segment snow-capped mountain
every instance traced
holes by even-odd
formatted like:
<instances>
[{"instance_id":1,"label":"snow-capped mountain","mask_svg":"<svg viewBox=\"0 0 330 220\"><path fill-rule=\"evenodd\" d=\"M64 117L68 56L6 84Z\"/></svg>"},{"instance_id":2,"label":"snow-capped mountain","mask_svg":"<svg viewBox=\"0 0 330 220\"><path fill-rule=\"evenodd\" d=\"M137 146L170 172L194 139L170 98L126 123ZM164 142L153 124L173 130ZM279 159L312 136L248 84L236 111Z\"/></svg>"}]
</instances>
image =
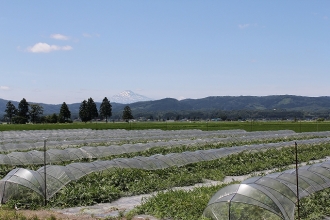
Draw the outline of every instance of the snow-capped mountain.
<instances>
[{"instance_id":1,"label":"snow-capped mountain","mask_svg":"<svg viewBox=\"0 0 330 220\"><path fill-rule=\"evenodd\" d=\"M141 101L149 101L153 100L145 96L141 95L140 95L129 90L127 90L111 97L110 100L112 102L120 103L124 104L128 104Z\"/></svg>"}]
</instances>

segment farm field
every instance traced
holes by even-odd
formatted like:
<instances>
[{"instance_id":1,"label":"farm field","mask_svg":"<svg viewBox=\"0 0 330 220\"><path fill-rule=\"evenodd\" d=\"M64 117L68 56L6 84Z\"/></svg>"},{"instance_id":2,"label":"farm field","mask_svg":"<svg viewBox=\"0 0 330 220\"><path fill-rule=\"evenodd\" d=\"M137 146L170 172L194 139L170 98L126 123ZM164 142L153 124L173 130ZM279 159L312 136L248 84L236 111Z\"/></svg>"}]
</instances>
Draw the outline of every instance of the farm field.
<instances>
[{"instance_id":1,"label":"farm field","mask_svg":"<svg viewBox=\"0 0 330 220\"><path fill-rule=\"evenodd\" d=\"M109 123L99 122L85 123L77 122L65 124L23 124L25 125L17 124L0 124L0 131L19 130L39 130L62 129L93 129L97 130L104 129L116 129L137 130L150 129L173 130L177 130L198 129L206 131L211 130L223 130L242 129L246 131L257 131L280 130L292 130L296 132L326 131L330 131L330 121L320 121L322 122L314 121L259 121L220 121L216 122L212 121L202 121L180 122L168 122L163 122L114 122L116 123L108 122Z\"/></svg>"},{"instance_id":2,"label":"farm field","mask_svg":"<svg viewBox=\"0 0 330 220\"><path fill-rule=\"evenodd\" d=\"M330 155L330 131L328 122L277 122L240 122L176 123L155 123L151 129L146 127L149 123L133 122L135 123L105 123L50 125L39 125L49 127L33 127L38 125L26 125L10 130L11 125L0 125L3 130L0 134L0 175L1 201L6 203L5 208L20 204L21 208L34 209L43 208L45 195L47 199L47 208L82 206L110 202L122 197L154 192L180 186L188 186L208 180L221 180L226 176L237 176L270 169L285 170L295 162L294 152L294 143L298 143L299 163L317 159L323 159ZM181 219L207 219L201 215L212 195L225 185L211 187L204 187L187 192L177 191L161 193L144 202L141 206L128 213L124 213L128 219L138 214L148 214L158 218ZM328 192L324 190L303 199L303 219L314 219L310 216L319 216L326 215L326 211L314 212L310 206L319 207L317 201ZM44 184L44 157L47 165L46 186ZM129 129L119 128L130 125ZM120 127L106 127L115 125ZM87 126L101 126L96 128Z\"/></svg>"}]
</instances>

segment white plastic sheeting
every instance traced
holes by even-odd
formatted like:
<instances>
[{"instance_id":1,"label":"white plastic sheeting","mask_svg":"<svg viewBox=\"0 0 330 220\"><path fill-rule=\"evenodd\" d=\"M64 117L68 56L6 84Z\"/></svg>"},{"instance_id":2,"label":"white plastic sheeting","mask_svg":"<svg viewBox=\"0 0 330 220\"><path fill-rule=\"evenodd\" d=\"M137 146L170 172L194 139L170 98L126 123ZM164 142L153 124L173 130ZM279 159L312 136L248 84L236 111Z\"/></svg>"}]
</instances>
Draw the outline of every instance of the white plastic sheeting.
<instances>
[{"instance_id":1,"label":"white plastic sheeting","mask_svg":"<svg viewBox=\"0 0 330 220\"><path fill-rule=\"evenodd\" d=\"M42 148L45 140L47 140L47 146L54 148L63 148L88 144L99 143L139 142L156 141L163 140L163 141L179 139L181 140L186 139L190 139L198 137L202 138L211 137L216 137L239 136L243 133L248 133L243 130L236 130L212 131L190 130L167 131L159 130L135 130L131 131L123 130L102 130L80 129L70 129L66 130L55 130L7 131L0 132L0 152L8 152L22 150L38 149ZM290 131L286 131L287 134Z\"/></svg>"},{"instance_id":2,"label":"white plastic sheeting","mask_svg":"<svg viewBox=\"0 0 330 220\"><path fill-rule=\"evenodd\" d=\"M277 219L294 220L294 215L295 205L297 201L297 196L296 173L295 169L291 169L283 172L274 173L259 177L253 177L246 180L239 184L230 185L219 190L210 200L204 212L204 216L215 220L222 219L272 219ZM330 160L324 162L303 166L298 169L298 185L299 199L310 195L313 193L330 187Z\"/></svg>"},{"instance_id":3,"label":"white plastic sheeting","mask_svg":"<svg viewBox=\"0 0 330 220\"><path fill-rule=\"evenodd\" d=\"M131 131L123 130L100 130L78 129L66 130L20 131L6 131L0 132L0 152L4 152L23 151L35 149L42 149L44 145L44 140L47 140L47 147L52 148L64 149L64 148L96 144L104 144L104 146L110 146L106 144L116 144L124 142L129 143L141 143L163 141L187 140L213 138L238 137L247 137L259 135L278 135L287 136L298 135L293 131L289 130L275 131L265 131L247 132L243 130L228 130L212 131L190 130L167 131L159 130L135 130ZM315 134L323 136L329 136L330 132L310 132L303 134L315 136Z\"/></svg>"},{"instance_id":4,"label":"white plastic sheeting","mask_svg":"<svg viewBox=\"0 0 330 220\"><path fill-rule=\"evenodd\" d=\"M78 161L82 159L100 158L127 153L141 152L156 147L160 147L169 148L177 146L195 146L199 145L225 143L229 144L237 142L245 142L262 141L267 142L276 139L296 138L298 139L302 138L309 139L307 138L330 137L330 132L317 132L295 133L291 131L267 131L259 132L242 132L239 130L235 130L230 133L229 131L207 132L202 132L198 130L189 130L185 132L181 132L183 136L177 136L177 134L171 132L169 134L160 130L154 131L154 129L151 133L156 135L153 137L145 134L146 138L152 139L153 138L164 140L165 138L159 136L163 133L168 141L150 141L145 143L125 144L121 145L93 146L86 146L79 148L74 148L70 147L62 149L57 149L56 146L63 146L59 141L54 146L54 141L52 142L47 141L47 148L46 157L47 163L58 163L68 161ZM44 164L44 152L42 151L33 150L28 152L13 152L6 154L0 154L0 164L9 165L19 165L40 164ZM34 148L37 144L35 143L45 144L42 142L28 142L24 145L21 143L8 143L3 146L3 148L9 149L10 145L14 149L20 148L21 150ZM89 139L93 142L99 141L99 139ZM211 136L222 136L220 137L209 137ZM134 130L134 134L139 133ZM189 137L189 139L187 139L187 133ZM127 134L127 131L122 132ZM193 133L193 138L190 137ZM89 132L85 132L84 135ZM327 139L322 140L327 141Z\"/></svg>"},{"instance_id":5,"label":"white plastic sheeting","mask_svg":"<svg viewBox=\"0 0 330 220\"><path fill-rule=\"evenodd\" d=\"M71 181L77 180L86 175L93 172L97 172L113 168L133 168L149 170L162 169L174 166L182 166L193 163L204 161L209 161L221 158L229 155L246 151L258 151L273 148L277 148L290 147L294 146L294 141L285 142L251 145L205 150L201 150L192 152L174 153L163 155L155 155L148 157L120 158L107 161L97 161L89 163L74 163L64 166L60 166L50 165L46 166L47 174L46 178L47 188L47 198L51 198L59 190ZM6 175L0 182L0 201L5 202L14 194L15 186L19 187L23 186L36 192L42 196L44 193L44 167L42 167L36 171L33 171L21 168L15 169ZM314 138L316 139L305 140L301 140L299 144L313 144L329 142L330 138Z\"/></svg>"},{"instance_id":6,"label":"white plastic sheeting","mask_svg":"<svg viewBox=\"0 0 330 220\"><path fill-rule=\"evenodd\" d=\"M51 163L61 161L68 161L85 158L97 158L112 155L145 150L154 147L167 147L187 145L225 143L233 143L243 141L258 141L262 140L267 143L274 139L281 138L307 138L304 140L299 140L300 144L313 144L329 142L330 132L320 132L296 133L292 131L271 131L247 132L240 130L216 131L185 130L179 131L146 130L138 131L114 130L103 130L99 131L81 129L81 130L36 131L10 132L0 132L2 150L8 152L14 149L26 150L44 143L39 137L47 138L47 146L53 148L47 150L46 159L47 163ZM70 182L78 179L92 172L96 172L114 168L133 168L150 170L167 168L173 166L181 166L192 163L203 161L215 160L228 155L238 153L244 151L253 151L264 150L270 148L277 148L293 146L293 141L275 143L246 145L246 146L227 147L218 149L202 150L193 152L173 153L166 155L155 155L148 157L123 158L105 161L97 161L90 163L72 163L66 166L62 166L50 165L46 166L47 173L46 178L47 188L46 197L50 198L63 187ZM14 195L18 188L25 188L45 196L44 183L44 167L35 171L19 168L13 170L4 177L0 182L0 201L5 202ZM0 155L0 164L9 164L13 165L24 164L43 164L43 152L33 150L29 152L13 152L6 155ZM141 141L142 143L118 145L102 146L95 147L87 146L76 148L57 149L56 146L61 148L83 142L88 144L102 142L106 143L114 141L130 140ZM64 143L70 143L64 146Z\"/></svg>"}]
</instances>

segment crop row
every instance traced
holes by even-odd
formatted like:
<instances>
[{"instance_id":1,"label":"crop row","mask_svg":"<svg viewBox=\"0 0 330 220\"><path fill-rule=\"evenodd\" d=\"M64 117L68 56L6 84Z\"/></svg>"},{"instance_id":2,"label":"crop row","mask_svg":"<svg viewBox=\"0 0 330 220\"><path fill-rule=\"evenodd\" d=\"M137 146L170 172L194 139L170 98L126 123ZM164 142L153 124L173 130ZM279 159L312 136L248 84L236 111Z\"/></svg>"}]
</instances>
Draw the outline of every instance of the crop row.
<instances>
[{"instance_id":1,"label":"crop row","mask_svg":"<svg viewBox=\"0 0 330 220\"><path fill-rule=\"evenodd\" d=\"M53 147L63 146L78 145L86 143L92 144L90 143L107 142L116 143L129 140L129 141L136 142L155 140L170 140L175 138L182 139L187 139L199 137L201 138L206 137L217 137L236 136L246 132L243 130L206 131L196 130L165 131L159 130L137 130L133 131L121 130L92 130L88 129L84 130L83 129L79 130L64 130L61 132L57 130L53 131L52 130L40 131L8 131L0 132L0 145L3 151L9 150L17 145L17 149L23 148L31 146L35 148L43 147L44 140L47 140L48 144ZM284 131L287 133L290 131Z\"/></svg>"},{"instance_id":2,"label":"crop row","mask_svg":"<svg viewBox=\"0 0 330 220\"><path fill-rule=\"evenodd\" d=\"M166 189L176 186L190 185L198 182L202 182L203 179L214 179L218 180L225 175L241 175L257 171L281 167L294 163L294 156L293 147L285 147L287 148L268 149L263 151L243 152L235 154L219 159L188 164L181 167L171 167L164 169L152 170L148 170L129 168L114 168L106 170L102 172L95 172L83 177L76 181L69 184L64 188L58 192L54 198L52 204L56 206L61 205L65 206L94 204L100 202L108 202L123 196L132 195ZM330 144L324 143L311 145L313 144L300 145L299 149L300 161L308 161L312 159L316 159L323 158L330 153ZM9 192L3 196L11 196Z\"/></svg>"},{"instance_id":3,"label":"crop row","mask_svg":"<svg viewBox=\"0 0 330 220\"><path fill-rule=\"evenodd\" d=\"M133 216L139 214L148 214L162 219L164 218L185 220L194 219L206 220L207 218L201 216L210 199L216 192L229 185L223 184L219 185L208 187L199 187L189 191L177 190L171 190L164 192L160 192L147 199L143 200L141 205L137 207L126 215L128 220ZM329 199L330 189L328 188L313 194L300 200L300 214L299 212L300 219L311 220L326 219L326 217L330 215L330 201ZM296 208L295 216L297 220L298 213ZM234 182L230 184L236 183Z\"/></svg>"},{"instance_id":4,"label":"crop row","mask_svg":"<svg viewBox=\"0 0 330 220\"><path fill-rule=\"evenodd\" d=\"M204 161L212 161L232 154L236 154L245 151L258 151L273 148L280 148L294 146L294 142L284 142L233 147L205 150L191 152L175 153L164 155L155 155L148 157L120 158L108 161L97 161L89 163L74 163L64 166L51 165L47 166L47 198L51 197L60 189L71 181L75 181L88 174L93 172L97 172L113 168L134 168L148 170L164 169L170 167L176 166L178 167L193 163ZM44 175L45 170L44 166L36 171L19 168L10 171L4 179L0 181L0 185L4 186L3 191L7 190L5 187L8 182L23 185L35 191L41 195L43 195L45 191L43 174ZM317 139L301 140L300 143L306 144L325 143L329 142L330 138L315 138Z\"/></svg>"},{"instance_id":5,"label":"crop row","mask_svg":"<svg viewBox=\"0 0 330 220\"><path fill-rule=\"evenodd\" d=\"M79 148L52 149L48 149L45 155L43 151L36 151L36 150L25 152L12 152L8 154L0 154L0 164L15 166L18 165L43 164L46 155L46 162L52 164L60 164L64 162L98 159L112 159L116 155L120 155L141 152L156 148L161 148L168 149L186 145L187 149L196 147L200 149L207 149L200 146L208 146L208 149L213 149L225 146L229 146L273 142L279 142L285 140L297 140L330 136L329 133L322 132L314 133L302 133L298 134L294 133L270 132L265 133L253 132L248 135L234 137L216 138L218 137L189 140L181 140L161 141L144 143L102 146L86 146Z\"/></svg>"},{"instance_id":6,"label":"crop row","mask_svg":"<svg viewBox=\"0 0 330 220\"><path fill-rule=\"evenodd\" d=\"M130 149L131 145L127 145L117 146L119 148L114 152L110 153L115 154L120 149L127 149L126 153L114 155L106 156L106 154L101 155L102 157L98 159L111 160L117 158L131 158L139 156L143 156L147 157L158 154L182 153L186 151L194 151L210 149L215 149L225 147L238 146L256 144L269 143L273 143L294 140L301 140L309 138L316 138L323 135L320 133L308 133L292 135L289 132L289 135L283 136L285 134L278 134L274 132L263 134L263 132L259 133L252 132L246 137L239 137L233 138L231 137L222 139L222 142L216 143L217 144L212 143L215 141L209 141L213 144L198 144L194 145L190 143L190 145L178 145L178 143L184 143L184 141L174 141L149 143L152 144L158 144L163 147L155 147L149 148L150 146L147 144L138 144ZM17 167L10 165L0 165L0 178L3 178L8 172ZM30 162L32 158L26 158L30 163L29 165L20 165L20 167L25 168L31 170L36 170L42 167L40 164L35 165ZM57 163L48 159L50 158L47 155L47 162L51 162L51 164L66 165L71 163L73 161L62 161ZM92 162L95 158L82 159L73 162ZM43 163L43 153L39 152L39 163ZM14 156L14 162L18 160L15 164L23 163L21 158L19 161L17 156ZM141 150L145 147L148 148L146 151L137 151L139 146ZM69 157L72 151L68 151L66 155ZM15 151L14 155L18 155L23 154ZM162 143L167 146L162 146ZM60 152L60 149L55 151ZM203 141L201 138L199 141ZM10 164L8 160L7 164Z\"/></svg>"},{"instance_id":7,"label":"crop row","mask_svg":"<svg viewBox=\"0 0 330 220\"><path fill-rule=\"evenodd\" d=\"M303 136L307 136L305 135L323 137L330 136L330 132L314 132L300 133L300 135L290 130L276 131L266 131L246 132L242 130L206 131L195 130L173 131L150 130L144 131L127 131L123 130L107 131L90 131L88 130L83 134L88 133L88 138L79 135L72 137L66 135L53 137L49 134L43 134L40 136L34 136L32 131L22 131L21 133L24 133L23 137L4 139L0 141L0 151L4 154L15 151L42 150L44 149L45 141L47 141L47 148L58 149L62 149L70 147L89 146L107 146L115 144L132 143L168 142L175 140L193 140L219 138L228 138L243 137L247 138L255 136L276 136L276 135L284 137ZM20 132L21 131L15 131L16 136L20 136ZM76 134L73 130L68 134ZM32 136L24 137L30 133Z\"/></svg>"}]
</instances>

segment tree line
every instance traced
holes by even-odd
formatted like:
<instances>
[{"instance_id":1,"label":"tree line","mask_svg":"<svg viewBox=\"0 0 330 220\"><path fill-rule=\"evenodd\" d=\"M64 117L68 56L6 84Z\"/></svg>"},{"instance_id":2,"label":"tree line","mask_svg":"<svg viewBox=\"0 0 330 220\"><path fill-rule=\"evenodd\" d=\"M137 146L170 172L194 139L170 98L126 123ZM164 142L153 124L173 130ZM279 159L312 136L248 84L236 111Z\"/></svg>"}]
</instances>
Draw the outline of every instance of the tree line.
<instances>
[{"instance_id":1,"label":"tree line","mask_svg":"<svg viewBox=\"0 0 330 220\"><path fill-rule=\"evenodd\" d=\"M9 100L6 106L4 120L10 123L23 124L30 122L33 123L68 123L72 122L71 117L75 119L78 118L84 122L95 120L103 120L108 122L111 117L113 121L123 120L128 122L130 119L137 118L140 120L160 121L169 120L173 120L177 121L182 120L190 120L194 121L205 120L228 121L243 120L300 120L329 119L329 111L307 112L292 110L278 109L250 110L245 109L239 110L230 110L226 111L218 109L206 110L192 110L170 111L146 111L145 109L133 108L135 118L133 117L132 110L128 105L124 107L123 111L117 111L113 112L111 102L105 97L100 105L98 110L96 103L90 98L81 102L78 111L71 114L67 104L64 101L58 113L54 113L49 115L43 115L43 107L38 104L29 104L24 97L20 102L17 107Z\"/></svg>"},{"instance_id":2,"label":"tree line","mask_svg":"<svg viewBox=\"0 0 330 220\"><path fill-rule=\"evenodd\" d=\"M81 121L87 123L85 122L91 121L97 119L103 120L104 119L107 123L109 118L112 116L112 106L106 96L102 101L99 110L97 110L97 106L92 98L90 98L86 101L87 100L83 100L79 108L79 117ZM134 118L132 114L132 112L129 106L125 106L122 115L122 119L128 122L128 120L132 119Z\"/></svg>"},{"instance_id":3,"label":"tree line","mask_svg":"<svg viewBox=\"0 0 330 220\"><path fill-rule=\"evenodd\" d=\"M258 110L248 110L244 109L240 110L222 110L218 109L208 110L192 110L170 111L140 111L137 109L133 109L135 113L135 118L144 118L147 120L154 121L175 120L173 121L185 120L196 121L203 120L226 121L230 121L259 120L307 120L311 119L320 118L329 119L329 112L320 112L311 114L306 112L280 109Z\"/></svg>"},{"instance_id":4,"label":"tree line","mask_svg":"<svg viewBox=\"0 0 330 220\"><path fill-rule=\"evenodd\" d=\"M44 116L43 113L43 108L41 105L33 103L31 104L27 102L25 98L23 98L19 103L17 107L10 101L7 102L5 112L4 118L10 123L19 124L25 124L29 122L34 123L54 123L61 122L59 123L71 122L71 113L66 103L64 101L61 106L60 111L58 115L55 113L51 115L48 115Z\"/></svg>"},{"instance_id":5,"label":"tree line","mask_svg":"<svg viewBox=\"0 0 330 220\"><path fill-rule=\"evenodd\" d=\"M65 102L61 105L60 111L58 114L54 113L50 115L43 115L43 108L41 105L33 103L33 104L28 103L24 97L19 103L17 107L10 101L7 102L5 112L4 118L7 122L15 124L38 123L72 123L71 112ZM93 99L83 100L79 108L79 117L82 122L86 122L91 121L97 119L105 119L106 123L112 115L112 106L106 96L102 102L98 111L96 104ZM129 106L125 106L122 115L122 119L126 121L134 118L131 110Z\"/></svg>"}]
</instances>

